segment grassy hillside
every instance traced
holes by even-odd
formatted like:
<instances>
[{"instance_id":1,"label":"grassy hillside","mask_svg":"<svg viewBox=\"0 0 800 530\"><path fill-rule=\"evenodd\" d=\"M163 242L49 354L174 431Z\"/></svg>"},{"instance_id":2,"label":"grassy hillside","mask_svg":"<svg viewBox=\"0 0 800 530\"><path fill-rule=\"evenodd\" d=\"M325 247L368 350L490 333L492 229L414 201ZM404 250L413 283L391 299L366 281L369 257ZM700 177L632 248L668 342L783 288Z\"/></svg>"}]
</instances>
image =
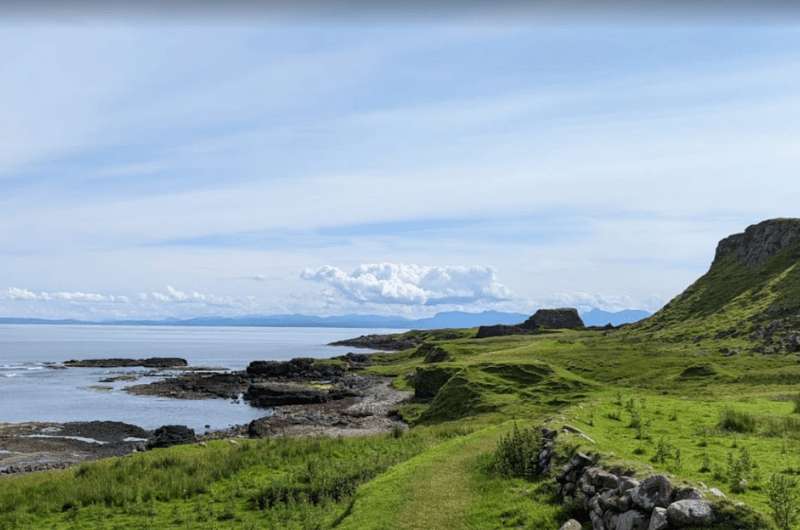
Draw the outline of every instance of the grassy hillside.
<instances>
[{"instance_id":1,"label":"grassy hillside","mask_svg":"<svg viewBox=\"0 0 800 530\"><path fill-rule=\"evenodd\" d=\"M773 220L751 227L743 234L732 236L721 243L714 261L709 271L652 317L629 328L633 334L647 333L654 339L676 341L715 341L716 347L755 348L761 351L792 351L795 347L785 344L786 337L800 327L800 220ZM762 241L764 231L778 242Z\"/></svg>"}]
</instances>

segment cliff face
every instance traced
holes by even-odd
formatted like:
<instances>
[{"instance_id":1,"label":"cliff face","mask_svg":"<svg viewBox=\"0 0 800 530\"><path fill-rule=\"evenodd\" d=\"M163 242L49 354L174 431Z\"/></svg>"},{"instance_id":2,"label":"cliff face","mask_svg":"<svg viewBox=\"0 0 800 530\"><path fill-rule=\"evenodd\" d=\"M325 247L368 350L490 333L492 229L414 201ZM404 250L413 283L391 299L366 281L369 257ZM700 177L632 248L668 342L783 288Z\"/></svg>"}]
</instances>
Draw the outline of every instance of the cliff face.
<instances>
[{"instance_id":1,"label":"cliff face","mask_svg":"<svg viewBox=\"0 0 800 530\"><path fill-rule=\"evenodd\" d=\"M738 341L758 351L775 352L800 350L800 219L773 219L748 227L743 233L731 235L719 242L714 260L709 271L652 317L631 327L636 332L647 332L666 339L692 339L699 342L705 339Z\"/></svg>"},{"instance_id":2,"label":"cliff face","mask_svg":"<svg viewBox=\"0 0 800 530\"><path fill-rule=\"evenodd\" d=\"M732 235L720 241L717 247L713 267L723 262L726 258L731 257L746 267L755 268L765 264L771 258L784 250L800 243L800 219L775 219L765 221L749 227L742 233Z\"/></svg>"}]
</instances>

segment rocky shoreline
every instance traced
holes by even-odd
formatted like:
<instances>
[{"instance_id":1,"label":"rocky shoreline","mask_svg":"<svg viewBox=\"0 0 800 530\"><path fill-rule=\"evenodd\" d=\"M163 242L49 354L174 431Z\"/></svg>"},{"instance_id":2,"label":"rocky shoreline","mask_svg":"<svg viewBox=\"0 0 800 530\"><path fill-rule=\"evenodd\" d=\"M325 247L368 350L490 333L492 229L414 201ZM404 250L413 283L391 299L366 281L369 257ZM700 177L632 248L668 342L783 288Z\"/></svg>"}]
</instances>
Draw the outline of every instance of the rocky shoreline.
<instances>
[{"instance_id":1,"label":"rocky shoreline","mask_svg":"<svg viewBox=\"0 0 800 530\"><path fill-rule=\"evenodd\" d=\"M405 426L394 411L400 403L411 397L411 393L393 389L390 378L362 375L355 371L370 364L369 354L350 354L326 360L299 358L288 361L253 361L245 371L194 371L179 359L103 359L65 362L66 367L156 368L166 378L150 383L129 385L122 390L132 394L178 399L220 399L242 400L254 407L264 409L266 415L247 424L196 436L192 430L180 425L164 426L152 432L127 423L104 421L53 423L34 422L0 425L0 475L66 468L84 461L123 455L152 448L224 438L287 436L354 436L378 433ZM135 381L144 374L137 372L120 372L101 381Z\"/></svg>"}]
</instances>

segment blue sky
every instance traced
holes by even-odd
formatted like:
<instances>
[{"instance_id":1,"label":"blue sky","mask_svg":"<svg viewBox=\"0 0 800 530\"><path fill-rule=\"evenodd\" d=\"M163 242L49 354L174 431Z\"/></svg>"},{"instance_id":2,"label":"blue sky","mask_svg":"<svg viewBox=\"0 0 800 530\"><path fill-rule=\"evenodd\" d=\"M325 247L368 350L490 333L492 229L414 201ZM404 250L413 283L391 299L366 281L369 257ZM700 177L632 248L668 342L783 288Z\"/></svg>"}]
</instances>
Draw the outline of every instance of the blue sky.
<instances>
[{"instance_id":1,"label":"blue sky","mask_svg":"<svg viewBox=\"0 0 800 530\"><path fill-rule=\"evenodd\" d=\"M176 20L60 22L22 21L0 27L0 101L0 316L107 318L291 312L323 313L370 312L420 315L451 308L526 310L550 304L656 309L706 270L718 239L767 217L796 216L800 187L800 30L783 25L636 23L537 24L535 20L383 20L348 25L339 19L248 24L242 20L178 25Z\"/></svg>"}]
</instances>

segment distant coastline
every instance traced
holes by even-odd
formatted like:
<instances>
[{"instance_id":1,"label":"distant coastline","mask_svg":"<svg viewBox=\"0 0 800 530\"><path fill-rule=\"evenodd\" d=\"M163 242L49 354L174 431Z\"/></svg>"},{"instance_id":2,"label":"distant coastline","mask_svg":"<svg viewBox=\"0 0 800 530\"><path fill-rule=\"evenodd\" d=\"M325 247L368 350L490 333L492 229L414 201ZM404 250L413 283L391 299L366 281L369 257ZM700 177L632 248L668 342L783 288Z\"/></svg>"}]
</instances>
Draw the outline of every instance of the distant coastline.
<instances>
[{"instance_id":1,"label":"distant coastline","mask_svg":"<svg viewBox=\"0 0 800 530\"><path fill-rule=\"evenodd\" d=\"M201 317L184 319L128 320L102 320L94 321L74 319L51 319L16 317L0 317L0 324L15 325L81 325L104 326L167 326L210 327L310 327L357 328L414 329L466 328L500 324L512 325L524 321L529 315L521 313L490 311L475 313L454 311L438 313L432 317L413 319L398 316L364 315L355 314L332 316L319 316L296 314L230 317ZM650 316L650 312L633 309L611 312L595 309L580 313L586 325L604 325L609 323L616 325L634 322Z\"/></svg>"}]
</instances>

